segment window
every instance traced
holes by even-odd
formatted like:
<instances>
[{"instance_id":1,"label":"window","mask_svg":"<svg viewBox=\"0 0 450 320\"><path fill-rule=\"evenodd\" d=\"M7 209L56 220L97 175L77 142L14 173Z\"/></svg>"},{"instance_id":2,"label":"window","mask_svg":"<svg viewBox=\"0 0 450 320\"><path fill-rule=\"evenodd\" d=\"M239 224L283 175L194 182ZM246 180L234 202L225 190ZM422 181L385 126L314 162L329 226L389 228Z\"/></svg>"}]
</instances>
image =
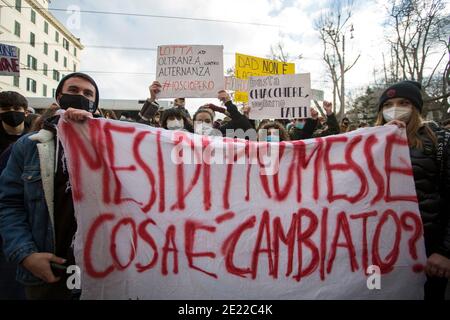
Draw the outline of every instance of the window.
<instances>
[{"instance_id":1,"label":"window","mask_svg":"<svg viewBox=\"0 0 450 320\"><path fill-rule=\"evenodd\" d=\"M52 89L52 97L55 97L56 93L56 89Z\"/></svg>"},{"instance_id":2,"label":"window","mask_svg":"<svg viewBox=\"0 0 450 320\"><path fill-rule=\"evenodd\" d=\"M15 87L19 87L19 76L14 76L13 79L13 84Z\"/></svg>"},{"instance_id":3,"label":"window","mask_svg":"<svg viewBox=\"0 0 450 320\"><path fill-rule=\"evenodd\" d=\"M19 37L20 37L21 31L21 26L19 22L15 21L14 34Z\"/></svg>"},{"instance_id":4,"label":"window","mask_svg":"<svg viewBox=\"0 0 450 320\"><path fill-rule=\"evenodd\" d=\"M27 78L27 91L30 91L36 93L36 81L30 78Z\"/></svg>"},{"instance_id":5,"label":"window","mask_svg":"<svg viewBox=\"0 0 450 320\"><path fill-rule=\"evenodd\" d=\"M44 50L43 50L45 55L48 55L48 43L45 43L44 41Z\"/></svg>"},{"instance_id":6,"label":"window","mask_svg":"<svg viewBox=\"0 0 450 320\"><path fill-rule=\"evenodd\" d=\"M34 47L35 47L35 34L31 32L30 33L30 45Z\"/></svg>"},{"instance_id":7,"label":"window","mask_svg":"<svg viewBox=\"0 0 450 320\"><path fill-rule=\"evenodd\" d=\"M44 31L47 35L48 33L49 27L48 29L49 26L47 21L44 21Z\"/></svg>"},{"instance_id":8,"label":"window","mask_svg":"<svg viewBox=\"0 0 450 320\"><path fill-rule=\"evenodd\" d=\"M43 97L47 97L47 85L43 84L43 89L42 94L43 92Z\"/></svg>"},{"instance_id":9,"label":"window","mask_svg":"<svg viewBox=\"0 0 450 320\"><path fill-rule=\"evenodd\" d=\"M73 65L73 72L77 72L77 66L74 62Z\"/></svg>"},{"instance_id":10,"label":"window","mask_svg":"<svg viewBox=\"0 0 450 320\"><path fill-rule=\"evenodd\" d=\"M69 41L67 39L63 38L63 47L67 50L69 51Z\"/></svg>"},{"instance_id":11,"label":"window","mask_svg":"<svg viewBox=\"0 0 450 320\"><path fill-rule=\"evenodd\" d=\"M74 55L76 58L77 54L77 49L78 48L74 47Z\"/></svg>"},{"instance_id":12,"label":"window","mask_svg":"<svg viewBox=\"0 0 450 320\"><path fill-rule=\"evenodd\" d=\"M56 30L55 32L55 40L58 44L59 42L59 34Z\"/></svg>"},{"instance_id":13,"label":"window","mask_svg":"<svg viewBox=\"0 0 450 320\"><path fill-rule=\"evenodd\" d=\"M67 57L64 57L64 67L67 68L67 63L68 65L67 61Z\"/></svg>"},{"instance_id":14,"label":"window","mask_svg":"<svg viewBox=\"0 0 450 320\"><path fill-rule=\"evenodd\" d=\"M28 55L27 64L28 68L35 70L37 70L37 59L34 57L30 55Z\"/></svg>"},{"instance_id":15,"label":"window","mask_svg":"<svg viewBox=\"0 0 450 320\"><path fill-rule=\"evenodd\" d=\"M35 24L36 22L36 13L35 11L31 9L31 22Z\"/></svg>"},{"instance_id":16,"label":"window","mask_svg":"<svg viewBox=\"0 0 450 320\"><path fill-rule=\"evenodd\" d=\"M43 74L47 76L48 74L48 65L44 63L43 66Z\"/></svg>"},{"instance_id":17,"label":"window","mask_svg":"<svg viewBox=\"0 0 450 320\"><path fill-rule=\"evenodd\" d=\"M59 60L59 53L56 49L55 51L54 58L57 63Z\"/></svg>"},{"instance_id":18,"label":"window","mask_svg":"<svg viewBox=\"0 0 450 320\"><path fill-rule=\"evenodd\" d=\"M21 0L16 0L15 3L15 7L17 11L21 12Z\"/></svg>"},{"instance_id":19,"label":"window","mask_svg":"<svg viewBox=\"0 0 450 320\"><path fill-rule=\"evenodd\" d=\"M58 71L54 69L53 72L53 79L57 81L61 80L60 79L60 75L59 71Z\"/></svg>"}]
</instances>

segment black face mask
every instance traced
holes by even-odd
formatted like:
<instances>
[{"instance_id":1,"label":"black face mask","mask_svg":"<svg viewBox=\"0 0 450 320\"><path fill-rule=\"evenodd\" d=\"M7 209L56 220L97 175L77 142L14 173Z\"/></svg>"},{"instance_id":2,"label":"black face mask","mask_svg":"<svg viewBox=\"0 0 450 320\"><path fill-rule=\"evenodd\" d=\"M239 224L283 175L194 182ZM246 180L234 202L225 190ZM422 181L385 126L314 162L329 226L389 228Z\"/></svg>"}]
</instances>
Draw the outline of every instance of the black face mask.
<instances>
[{"instance_id":1,"label":"black face mask","mask_svg":"<svg viewBox=\"0 0 450 320\"><path fill-rule=\"evenodd\" d=\"M87 111L91 113L94 113L96 109L94 105L94 102L81 95L63 94L59 100L59 105L62 109L67 110L65 109L72 108L79 109Z\"/></svg>"},{"instance_id":2,"label":"black face mask","mask_svg":"<svg viewBox=\"0 0 450 320\"><path fill-rule=\"evenodd\" d=\"M12 127L16 127L20 125L24 122L25 118L25 114L24 112L14 111L10 111L0 114L0 118L3 122Z\"/></svg>"}]
</instances>

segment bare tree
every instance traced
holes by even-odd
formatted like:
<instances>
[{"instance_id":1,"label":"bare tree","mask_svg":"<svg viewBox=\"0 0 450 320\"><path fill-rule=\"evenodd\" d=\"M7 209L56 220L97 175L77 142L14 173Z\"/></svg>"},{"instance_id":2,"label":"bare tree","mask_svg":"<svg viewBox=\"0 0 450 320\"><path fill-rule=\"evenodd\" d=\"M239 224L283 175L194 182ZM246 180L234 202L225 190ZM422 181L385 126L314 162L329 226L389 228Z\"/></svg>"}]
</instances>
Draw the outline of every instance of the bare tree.
<instances>
[{"instance_id":1,"label":"bare tree","mask_svg":"<svg viewBox=\"0 0 450 320\"><path fill-rule=\"evenodd\" d=\"M227 68L226 73L227 76L233 76L234 78L235 74L235 67L231 67L233 68Z\"/></svg>"},{"instance_id":2,"label":"bare tree","mask_svg":"<svg viewBox=\"0 0 450 320\"><path fill-rule=\"evenodd\" d=\"M315 29L319 32L323 47L323 59L327 66L329 75L333 84L333 104L336 110L337 100L339 100L339 110L336 114L339 120L343 117L345 110L345 75L357 62L360 57L360 53L356 58L351 60L351 64L346 62L346 32L349 30L353 39L353 25L349 24L352 13L353 1L349 0L345 2L338 0L332 0L329 12L322 13L315 23Z\"/></svg>"},{"instance_id":3,"label":"bare tree","mask_svg":"<svg viewBox=\"0 0 450 320\"><path fill-rule=\"evenodd\" d=\"M277 60L286 63L296 59L302 59L302 54L300 54L294 57L289 54L286 50L283 43L281 41L274 45L271 45L270 51L270 55L267 57L273 60Z\"/></svg>"},{"instance_id":4,"label":"bare tree","mask_svg":"<svg viewBox=\"0 0 450 320\"><path fill-rule=\"evenodd\" d=\"M390 9L388 23L393 28L394 34L388 41L390 42L394 61L398 66L400 70L399 76L404 79L408 78L423 83L424 75L424 71L426 67L426 63L435 48L440 46L438 41L444 41L442 33L447 26L443 25L445 18L442 12L445 8L445 2L442 0L394 0ZM445 54L441 50L441 57ZM431 77L436 70L434 68ZM442 57L438 63L442 62Z\"/></svg>"},{"instance_id":5,"label":"bare tree","mask_svg":"<svg viewBox=\"0 0 450 320\"><path fill-rule=\"evenodd\" d=\"M450 18L445 9L447 0L393 0L391 5L388 9L388 18L387 25L392 34L388 39L390 46L390 64L384 65L384 72L386 84L406 79L415 80L421 83L427 93L432 97L427 100L433 101L440 100L444 110L448 108L450 64L444 60L449 54ZM439 77L441 84L441 92L436 91L436 77ZM425 114L428 108L423 108Z\"/></svg>"},{"instance_id":6,"label":"bare tree","mask_svg":"<svg viewBox=\"0 0 450 320\"><path fill-rule=\"evenodd\" d=\"M285 53L284 44L281 42L279 42L275 45L271 45L270 52L271 50L269 57L271 58L269 59L281 61L285 63L289 62L289 55L286 51Z\"/></svg>"},{"instance_id":7,"label":"bare tree","mask_svg":"<svg viewBox=\"0 0 450 320\"><path fill-rule=\"evenodd\" d=\"M273 60L283 61L281 62L287 63L292 60L292 58L288 52L287 53L284 47L284 44L280 41L275 45L271 45L271 53L267 57ZM313 99L312 100L317 109L323 117L325 117L325 113L323 109L319 104L317 100ZM303 54L298 54L295 58L299 60L303 58Z\"/></svg>"}]
</instances>

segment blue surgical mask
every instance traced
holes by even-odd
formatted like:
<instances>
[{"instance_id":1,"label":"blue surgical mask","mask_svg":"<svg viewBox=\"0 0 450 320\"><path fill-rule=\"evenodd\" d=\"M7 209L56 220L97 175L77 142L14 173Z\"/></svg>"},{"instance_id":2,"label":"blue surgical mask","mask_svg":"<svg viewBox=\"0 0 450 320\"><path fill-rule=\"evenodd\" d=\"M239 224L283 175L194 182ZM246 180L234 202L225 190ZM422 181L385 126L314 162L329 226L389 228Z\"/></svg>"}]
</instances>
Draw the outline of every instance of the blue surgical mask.
<instances>
[{"instance_id":1,"label":"blue surgical mask","mask_svg":"<svg viewBox=\"0 0 450 320\"><path fill-rule=\"evenodd\" d=\"M297 122L295 125L296 128L299 129L303 129L305 124L302 122Z\"/></svg>"},{"instance_id":2,"label":"blue surgical mask","mask_svg":"<svg viewBox=\"0 0 450 320\"><path fill-rule=\"evenodd\" d=\"M269 142L280 142L280 137L275 135L270 135L266 137L266 141Z\"/></svg>"}]
</instances>

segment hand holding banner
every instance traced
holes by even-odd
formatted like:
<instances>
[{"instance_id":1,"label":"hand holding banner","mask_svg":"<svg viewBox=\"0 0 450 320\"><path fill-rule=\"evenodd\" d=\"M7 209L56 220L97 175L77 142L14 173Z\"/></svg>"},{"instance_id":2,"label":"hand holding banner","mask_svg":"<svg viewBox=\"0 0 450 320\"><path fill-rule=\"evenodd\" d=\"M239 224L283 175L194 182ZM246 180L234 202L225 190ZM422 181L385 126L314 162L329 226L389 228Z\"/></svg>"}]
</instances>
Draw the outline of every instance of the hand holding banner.
<instances>
[{"instance_id":1,"label":"hand holding banner","mask_svg":"<svg viewBox=\"0 0 450 320\"><path fill-rule=\"evenodd\" d=\"M278 143L271 143L203 136L102 119L90 119L83 123L59 122L58 131L65 151L72 189L78 229L76 234L74 251L77 263L82 269L82 298L93 299L398 299L422 299L425 276L421 271L426 261L422 225L418 207L405 132L393 126L378 127L320 139ZM368 283L368 270L378 270L381 281L381 290L370 290ZM272 175L267 175L267 168L277 168Z\"/></svg>"}]
</instances>

